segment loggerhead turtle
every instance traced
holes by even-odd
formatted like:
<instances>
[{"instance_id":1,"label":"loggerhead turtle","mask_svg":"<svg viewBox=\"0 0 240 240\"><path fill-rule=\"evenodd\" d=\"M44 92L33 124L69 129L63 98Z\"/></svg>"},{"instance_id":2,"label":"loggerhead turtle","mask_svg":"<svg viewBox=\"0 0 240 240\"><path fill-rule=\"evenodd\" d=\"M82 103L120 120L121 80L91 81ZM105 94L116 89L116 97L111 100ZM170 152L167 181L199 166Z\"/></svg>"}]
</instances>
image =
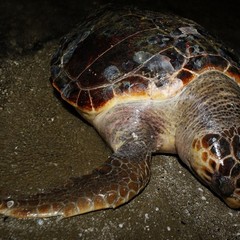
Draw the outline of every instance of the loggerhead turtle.
<instances>
[{"instance_id":1,"label":"loggerhead turtle","mask_svg":"<svg viewBox=\"0 0 240 240\"><path fill-rule=\"evenodd\" d=\"M47 217L56 216L67 217L105 208L114 208L133 199L147 184L150 177L151 153L156 152L178 154L187 167L207 186L220 197L232 208L240 209L240 67L239 58L217 41L195 22L176 16L134 9L119 9L111 10L105 8L92 15L74 31L62 39L59 49L51 61L51 83L65 100L75 107L80 114L91 123L114 151L106 162L90 174L74 179L62 188L18 199L4 198L0 199L0 214L21 218Z\"/></svg>"}]
</instances>

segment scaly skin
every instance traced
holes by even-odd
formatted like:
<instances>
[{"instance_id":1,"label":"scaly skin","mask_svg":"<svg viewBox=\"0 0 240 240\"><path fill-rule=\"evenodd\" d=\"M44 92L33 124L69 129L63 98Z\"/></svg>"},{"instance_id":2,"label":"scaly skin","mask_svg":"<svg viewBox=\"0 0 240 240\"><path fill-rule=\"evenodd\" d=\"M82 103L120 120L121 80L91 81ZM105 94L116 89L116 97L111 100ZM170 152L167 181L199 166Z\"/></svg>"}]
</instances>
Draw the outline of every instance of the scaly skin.
<instances>
[{"instance_id":1,"label":"scaly skin","mask_svg":"<svg viewBox=\"0 0 240 240\"><path fill-rule=\"evenodd\" d=\"M150 175L150 156L146 147L143 143L136 142L132 142L121 147L118 152L114 154L101 166L93 171L92 174L77 178L76 178L60 189L55 189L48 193L38 194L32 196L24 197L20 199L11 199L9 198L1 201L0 212L5 215L20 218L44 218L53 216L68 217L88 212L106 208L114 208L128 201L138 194L146 185L148 183Z\"/></svg>"},{"instance_id":2,"label":"scaly skin","mask_svg":"<svg viewBox=\"0 0 240 240\"><path fill-rule=\"evenodd\" d=\"M212 71L204 74L190 83L181 93L169 100L162 102L155 101L127 103L123 106L116 106L108 112L101 114L94 124L100 133L106 140L115 152L100 168L94 170L92 174L80 177L58 190L54 190L48 193L38 194L17 199L1 198L0 213L18 218L29 218L59 216L66 217L106 208L114 208L130 200L140 192L148 183L150 176L150 155L152 151L176 152L198 178L215 192L231 207L240 209L240 88L233 80L218 72ZM119 111L122 107L125 111Z\"/></svg>"}]
</instances>

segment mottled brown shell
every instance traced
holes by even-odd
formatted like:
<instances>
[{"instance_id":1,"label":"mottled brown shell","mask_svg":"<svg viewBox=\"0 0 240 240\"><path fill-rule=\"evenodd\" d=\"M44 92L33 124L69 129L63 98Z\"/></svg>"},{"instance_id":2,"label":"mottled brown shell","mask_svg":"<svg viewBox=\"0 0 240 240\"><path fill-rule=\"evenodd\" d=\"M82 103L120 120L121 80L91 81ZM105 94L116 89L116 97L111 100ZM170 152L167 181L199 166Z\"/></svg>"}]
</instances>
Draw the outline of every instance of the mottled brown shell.
<instances>
[{"instance_id":1,"label":"mottled brown shell","mask_svg":"<svg viewBox=\"0 0 240 240\"><path fill-rule=\"evenodd\" d=\"M234 55L213 38L199 25L189 20L175 16L131 9L113 10L103 9L90 17L70 34L63 38L60 46L51 63L52 74L51 79L53 85L61 94L62 98L86 114L96 114L120 102L140 100L162 100L170 98L178 94L191 81L204 72L214 70L223 72L240 84L240 76L239 63Z\"/></svg>"}]
</instances>

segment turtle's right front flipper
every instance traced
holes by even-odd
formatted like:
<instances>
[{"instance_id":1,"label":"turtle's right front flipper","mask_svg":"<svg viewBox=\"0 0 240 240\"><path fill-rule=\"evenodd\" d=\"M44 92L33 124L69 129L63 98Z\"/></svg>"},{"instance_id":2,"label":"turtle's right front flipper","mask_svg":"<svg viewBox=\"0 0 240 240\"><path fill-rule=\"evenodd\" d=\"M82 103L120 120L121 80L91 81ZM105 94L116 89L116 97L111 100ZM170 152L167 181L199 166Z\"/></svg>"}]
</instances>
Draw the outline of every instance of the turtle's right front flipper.
<instances>
[{"instance_id":1,"label":"turtle's right front flipper","mask_svg":"<svg viewBox=\"0 0 240 240\"><path fill-rule=\"evenodd\" d=\"M124 145L115 153L100 167L94 170L91 174L73 179L73 181L62 188L53 190L47 193L38 194L17 199L6 198L0 200L0 213L9 216L20 218L41 218L55 216L68 217L88 212L106 208L114 208L127 202L135 196L145 187L149 180L150 176L150 154L147 150L145 143L141 142L131 142Z\"/></svg>"}]
</instances>

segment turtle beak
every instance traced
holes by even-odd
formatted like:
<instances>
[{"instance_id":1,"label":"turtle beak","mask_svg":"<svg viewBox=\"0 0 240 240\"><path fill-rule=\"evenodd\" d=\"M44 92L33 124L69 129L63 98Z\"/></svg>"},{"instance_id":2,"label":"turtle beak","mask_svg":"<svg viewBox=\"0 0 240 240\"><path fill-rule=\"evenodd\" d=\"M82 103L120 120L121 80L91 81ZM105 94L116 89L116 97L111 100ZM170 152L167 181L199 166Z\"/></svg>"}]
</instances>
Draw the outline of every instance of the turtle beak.
<instances>
[{"instance_id":1,"label":"turtle beak","mask_svg":"<svg viewBox=\"0 0 240 240\"><path fill-rule=\"evenodd\" d=\"M238 176L238 179L234 178L234 179L227 176L224 176L220 174L213 174L212 181L210 185L210 186L225 202L229 207L236 209L240 209L240 190L238 185L240 182L240 176Z\"/></svg>"}]
</instances>

